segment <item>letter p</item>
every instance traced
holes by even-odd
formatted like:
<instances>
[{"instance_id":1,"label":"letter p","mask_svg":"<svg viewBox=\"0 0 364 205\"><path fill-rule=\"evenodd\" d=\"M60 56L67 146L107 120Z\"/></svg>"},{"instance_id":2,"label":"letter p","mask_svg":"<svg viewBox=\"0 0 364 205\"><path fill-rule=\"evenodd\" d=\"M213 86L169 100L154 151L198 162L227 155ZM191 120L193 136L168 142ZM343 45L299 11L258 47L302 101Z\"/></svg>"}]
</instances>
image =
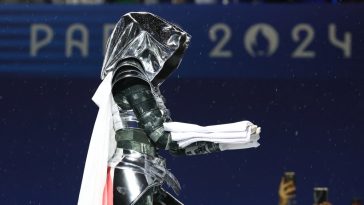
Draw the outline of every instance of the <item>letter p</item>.
<instances>
[{"instance_id":1,"label":"letter p","mask_svg":"<svg viewBox=\"0 0 364 205\"><path fill-rule=\"evenodd\" d=\"M34 57L37 55L39 49L45 46L51 42L53 38L54 34L54 33L50 26L46 24L32 24L31 27L30 46L30 54L33 58ZM45 37L41 39L38 38L38 36L41 31L45 32Z\"/></svg>"}]
</instances>

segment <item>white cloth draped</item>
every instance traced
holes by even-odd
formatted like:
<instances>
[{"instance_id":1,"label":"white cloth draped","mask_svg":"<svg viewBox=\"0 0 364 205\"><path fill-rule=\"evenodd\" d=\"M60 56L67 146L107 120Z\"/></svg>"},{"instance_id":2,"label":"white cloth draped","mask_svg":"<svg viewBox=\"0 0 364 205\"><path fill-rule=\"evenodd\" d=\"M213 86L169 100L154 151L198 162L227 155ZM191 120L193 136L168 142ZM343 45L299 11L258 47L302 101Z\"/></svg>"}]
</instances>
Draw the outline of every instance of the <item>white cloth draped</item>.
<instances>
[{"instance_id":1,"label":"white cloth draped","mask_svg":"<svg viewBox=\"0 0 364 205\"><path fill-rule=\"evenodd\" d=\"M78 205L101 205L102 203L103 192L106 182L108 161L115 151L116 146L115 137L115 133L113 127L112 109L113 101L111 90L112 73L110 72L100 85L97 90L92 99L97 105L99 109L93 130L86 159L80 192L79 194Z\"/></svg>"}]
</instances>

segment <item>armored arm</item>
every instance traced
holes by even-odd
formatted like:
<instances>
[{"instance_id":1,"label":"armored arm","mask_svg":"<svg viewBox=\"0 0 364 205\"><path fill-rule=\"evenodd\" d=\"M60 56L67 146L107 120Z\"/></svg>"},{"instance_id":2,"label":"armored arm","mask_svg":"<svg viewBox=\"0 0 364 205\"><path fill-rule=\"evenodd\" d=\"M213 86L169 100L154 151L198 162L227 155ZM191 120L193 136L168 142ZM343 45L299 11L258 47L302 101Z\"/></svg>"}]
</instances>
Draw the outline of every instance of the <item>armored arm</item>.
<instances>
[{"instance_id":1,"label":"armored arm","mask_svg":"<svg viewBox=\"0 0 364 205\"><path fill-rule=\"evenodd\" d=\"M183 149L179 148L178 147L177 143L173 142L170 145L169 150L171 154L176 156L183 155L196 155L207 154L221 151L219 147L219 144L210 142L197 142L190 145Z\"/></svg>"},{"instance_id":2,"label":"armored arm","mask_svg":"<svg viewBox=\"0 0 364 205\"><path fill-rule=\"evenodd\" d=\"M161 102L157 102L149 84L143 80L135 76L133 77L130 76L134 69L129 62L128 68L119 69L124 72L120 72L116 71L113 78L113 89L112 89L115 102L124 110L132 109L138 119L140 127L145 131L148 136L155 144L159 148L169 150L172 155L190 155L205 154L220 151L218 144L209 142L198 142L193 144L181 150L176 143L172 141L170 133L164 130L163 123L170 121L170 118L167 109L163 109L164 104L160 106ZM125 70L129 70L129 72L125 72Z\"/></svg>"}]
</instances>

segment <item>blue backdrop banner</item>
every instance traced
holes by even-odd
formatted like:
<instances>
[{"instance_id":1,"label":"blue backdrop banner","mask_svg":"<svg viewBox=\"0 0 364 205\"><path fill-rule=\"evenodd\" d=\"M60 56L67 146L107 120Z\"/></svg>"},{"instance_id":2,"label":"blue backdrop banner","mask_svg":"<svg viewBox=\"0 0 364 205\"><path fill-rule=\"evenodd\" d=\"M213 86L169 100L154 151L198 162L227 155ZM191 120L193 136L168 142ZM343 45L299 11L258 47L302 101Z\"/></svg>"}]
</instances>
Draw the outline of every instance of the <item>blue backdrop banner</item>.
<instances>
[{"instance_id":1,"label":"blue backdrop banner","mask_svg":"<svg viewBox=\"0 0 364 205\"><path fill-rule=\"evenodd\" d=\"M360 65L364 64L364 42L361 38L364 34L364 27L360 24L364 16L364 4L346 6L300 5L244 5L222 6L170 6L166 5L150 6L115 5L95 6L58 6L42 5L38 6L0 5L0 72L22 72L45 75L58 75L98 77L101 67L105 43L119 17L130 11L149 11L155 13L168 20L179 24L192 35L192 41L180 69L174 76L189 77L248 77L271 78L362 78Z\"/></svg>"}]
</instances>

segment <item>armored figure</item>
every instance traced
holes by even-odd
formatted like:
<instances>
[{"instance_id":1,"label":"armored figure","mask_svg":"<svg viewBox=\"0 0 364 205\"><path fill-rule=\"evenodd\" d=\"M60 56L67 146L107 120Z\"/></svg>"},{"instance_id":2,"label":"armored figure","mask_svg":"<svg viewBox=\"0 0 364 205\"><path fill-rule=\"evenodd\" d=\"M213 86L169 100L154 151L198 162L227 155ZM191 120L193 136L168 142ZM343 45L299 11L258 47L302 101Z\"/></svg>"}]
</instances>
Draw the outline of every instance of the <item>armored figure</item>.
<instances>
[{"instance_id":1,"label":"armored figure","mask_svg":"<svg viewBox=\"0 0 364 205\"><path fill-rule=\"evenodd\" d=\"M108 157L108 177L103 193L102 204L127 205L178 205L183 204L161 187L164 182L173 189L176 194L182 189L177 179L166 167L165 160L158 154L158 150L163 149L167 150L174 155L193 155L217 152L222 150L219 143L208 141L197 141L182 147L174 140L171 133L165 129L164 124L172 121L169 112L164 103L164 99L158 88L168 76L178 67L191 39L190 35L177 26L164 20L150 13L139 12L125 14L117 24L109 40L101 74L102 79L110 78L111 84L111 93L113 101L112 113L114 136L116 147L111 149L113 154ZM87 203L82 201L82 187L78 205ZM94 203L100 205L100 202Z\"/></svg>"}]
</instances>

